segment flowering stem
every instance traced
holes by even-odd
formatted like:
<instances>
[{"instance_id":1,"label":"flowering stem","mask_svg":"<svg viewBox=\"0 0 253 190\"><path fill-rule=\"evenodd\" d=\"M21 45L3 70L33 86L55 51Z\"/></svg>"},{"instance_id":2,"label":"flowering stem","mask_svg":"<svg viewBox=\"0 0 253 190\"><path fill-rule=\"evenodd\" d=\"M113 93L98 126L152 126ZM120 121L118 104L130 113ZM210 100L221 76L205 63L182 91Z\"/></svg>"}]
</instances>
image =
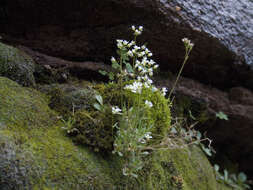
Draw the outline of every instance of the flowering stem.
<instances>
[{"instance_id":1,"label":"flowering stem","mask_svg":"<svg viewBox=\"0 0 253 190\"><path fill-rule=\"evenodd\" d=\"M169 94L168 99L170 99L173 92L174 91L179 79L179 77L180 77L185 64L187 61L188 60L191 49L186 49L186 52L184 61L177 76L176 80L173 85L172 89L171 89Z\"/></svg>"},{"instance_id":2,"label":"flowering stem","mask_svg":"<svg viewBox=\"0 0 253 190\"><path fill-rule=\"evenodd\" d=\"M120 57L120 77L119 75L120 79L120 87L121 101L121 109L123 105L123 92L122 94L123 89L121 88L123 88L123 84L121 83L123 83L122 78L123 67L122 64L123 60L122 59L122 54Z\"/></svg>"}]
</instances>

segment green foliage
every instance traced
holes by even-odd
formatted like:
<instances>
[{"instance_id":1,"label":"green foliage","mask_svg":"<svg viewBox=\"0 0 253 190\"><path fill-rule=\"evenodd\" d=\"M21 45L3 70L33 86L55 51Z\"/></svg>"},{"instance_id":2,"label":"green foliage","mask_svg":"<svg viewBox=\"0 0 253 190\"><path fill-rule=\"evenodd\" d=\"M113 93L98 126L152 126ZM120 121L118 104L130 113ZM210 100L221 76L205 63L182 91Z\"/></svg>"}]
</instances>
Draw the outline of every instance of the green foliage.
<instances>
[{"instance_id":1,"label":"green foliage","mask_svg":"<svg viewBox=\"0 0 253 190\"><path fill-rule=\"evenodd\" d=\"M228 120L228 116L223 112L219 111L221 112L216 113L216 117L222 120Z\"/></svg>"},{"instance_id":2,"label":"green foliage","mask_svg":"<svg viewBox=\"0 0 253 190\"><path fill-rule=\"evenodd\" d=\"M219 166L216 164L215 163L214 168L215 172L217 181L218 181L234 188L238 190L240 190L251 189L249 185L247 183L247 177L245 173L241 172L237 175L235 174L229 174L229 172L225 169L223 172L223 174L219 172Z\"/></svg>"},{"instance_id":3,"label":"green foliage","mask_svg":"<svg viewBox=\"0 0 253 190\"><path fill-rule=\"evenodd\" d=\"M186 126L185 121L187 119L183 119L177 118L173 120L173 124L170 130L170 132L168 138L169 140L170 138L173 142L173 144L171 144L171 148L176 148L185 147L191 145L198 145L203 151L207 156L212 156L215 152L213 148L211 147L211 143L212 141L208 138L203 137L200 131L194 129L194 126L199 122L196 122L189 127ZM206 146L204 142L208 142L208 146ZM195 118L194 116L191 117Z\"/></svg>"}]
</instances>

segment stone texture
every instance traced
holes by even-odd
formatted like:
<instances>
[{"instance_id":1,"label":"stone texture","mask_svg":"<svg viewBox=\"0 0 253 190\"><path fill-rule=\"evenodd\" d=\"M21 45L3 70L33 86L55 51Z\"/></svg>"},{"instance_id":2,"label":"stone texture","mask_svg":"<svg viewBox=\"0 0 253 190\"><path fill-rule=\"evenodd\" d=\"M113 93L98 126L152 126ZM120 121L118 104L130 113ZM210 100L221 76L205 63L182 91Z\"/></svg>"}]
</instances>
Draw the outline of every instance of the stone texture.
<instances>
[{"instance_id":1,"label":"stone texture","mask_svg":"<svg viewBox=\"0 0 253 190\"><path fill-rule=\"evenodd\" d=\"M162 68L177 71L184 56L184 49L181 41L182 37L188 37L196 44L184 72L185 76L191 77L206 83L221 87L244 86L252 89L253 83L252 71L248 65L243 63L252 64L252 49L253 21L251 9L253 5L253 1L220 1L172 0L168 1L162 0L106 0L102 1L98 0L91 1L85 0L70 1L66 0L57 0L53 1L45 0L28 0L24 1L14 0L2 0L0 13L1 27L0 31L4 40L13 43L20 43L47 54L73 61L95 61L108 63L115 50L115 39L120 38L130 39L129 28L132 24L144 26L145 31L140 40L148 42L148 46L154 53L155 58Z\"/></svg>"},{"instance_id":2,"label":"stone texture","mask_svg":"<svg viewBox=\"0 0 253 190\"><path fill-rule=\"evenodd\" d=\"M253 167L251 163L253 162L253 156L252 152L253 146L252 140L253 128L253 103L252 105L253 97L251 91L241 87L232 88L227 92L222 91L202 84L193 80L182 77L173 95L176 97L175 101L177 106L181 107L180 110L184 115L189 117L189 109L192 113L200 122L199 129L203 132L207 131L207 136L213 140L213 144L217 152L218 157L226 155L228 159L235 163L238 163L239 169L241 171L245 171L252 179L253 175ZM157 83L160 87L164 86L171 89L173 82L169 80L158 78ZM222 111L228 116L228 121L216 118L216 113ZM227 160L218 160L224 164Z\"/></svg>"},{"instance_id":3,"label":"stone texture","mask_svg":"<svg viewBox=\"0 0 253 190\"><path fill-rule=\"evenodd\" d=\"M35 83L34 75L33 75L35 68L34 62L31 57L26 54L22 51L18 49L11 46L5 45L7 44L0 43L0 76L4 76L13 80L24 86L33 86L33 88L36 84Z\"/></svg>"}]
</instances>

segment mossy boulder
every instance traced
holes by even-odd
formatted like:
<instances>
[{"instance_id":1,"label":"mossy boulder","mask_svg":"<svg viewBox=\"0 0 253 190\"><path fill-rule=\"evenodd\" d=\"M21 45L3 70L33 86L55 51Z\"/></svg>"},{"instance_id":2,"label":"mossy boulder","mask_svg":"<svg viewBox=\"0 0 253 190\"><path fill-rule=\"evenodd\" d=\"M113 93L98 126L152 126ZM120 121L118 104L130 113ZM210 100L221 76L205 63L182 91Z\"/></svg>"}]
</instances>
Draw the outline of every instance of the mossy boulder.
<instances>
[{"instance_id":1,"label":"mossy boulder","mask_svg":"<svg viewBox=\"0 0 253 190\"><path fill-rule=\"evenodd\" d=\"M11 79L24 86L35 86L35 81L33 73L34 73L35 69L35 65L31 57L30 58L27 54L20 50L16 48L7 45L0 42L0 76L4 76Z\"/></svg>"},{"instance_id":2,"label":"mossy boulder","mask_svg":"<svg viewBox=\"0 0 253 190\"><path fill-rule=\"evenodd\" d=\"M138 179L126 177L122 175L122 159L116 155L95 153L87 147L75 145L62 129L63 123L57 120L56 114L48 106L49 101L44 95L32 89L21 87L16 83L6 78L0 77L0 184L0 188L4 190L18 189L45 190L67 190L71 189L80 190L118 190L123 189L144 190L151 190L155 189L159 190L225 190L230 189L216 182L212 167L203 153L198 147L187 148L178 150L165 150L155 151L149 156L145 167L139 174Z\"/></svg>"},{"instance_id":3,"label":"mossy boulder","mask_svg":"<svg viewBox=\"0 0 253 190\"><path fill-rule=\"evenodd\" d=\"M69 83L71 84L57 84L43 85L39 87L39 90L50 98L50 100L49 104L50 108L56 111L63 116L66 117L70 116L70 115L79 110L90 110L91 105L92 107L92 102L95 102L95 96L96 92L92 88L90 83L78 84L73 84Z\"/></svg>"}]
</instances>

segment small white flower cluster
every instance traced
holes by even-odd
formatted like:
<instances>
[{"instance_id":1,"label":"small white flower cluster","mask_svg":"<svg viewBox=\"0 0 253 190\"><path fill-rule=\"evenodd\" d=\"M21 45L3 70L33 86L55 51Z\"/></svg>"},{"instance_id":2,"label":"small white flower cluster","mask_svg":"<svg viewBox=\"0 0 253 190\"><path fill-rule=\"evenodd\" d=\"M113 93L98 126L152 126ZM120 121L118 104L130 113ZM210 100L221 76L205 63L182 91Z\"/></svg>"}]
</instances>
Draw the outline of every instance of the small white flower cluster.
<instances>
[{"instance_id":1,"label":"small white flower cluster","mask_svg":"<svg viewBox=\"0 0 253 190\"><path fill-rule=\"evenodd\" d=\"M145 106L146 104L149 108L153 107L153 106L152 102L151 102L147 100L145 102Z\"/></svg>"},{"instance_id":2,"label":"small white flower cluster","mask_svg":"<svg viewBox=\"0 0 253 190\"><path fill-rule=\"evenodd\" d=\"M188 38L183 38L182 41L186 47L192 48L194 45Z\"/></svg>"},{"instance_id":3,"label":"small white flower cluster","mask_svg":"<svg viewBox=\"0 0 253 190\"><path fill-rule=\"evenodd\" d=\"M113 106L112 109L112 113L115 114L123 114L121 112L123 111L117 106Z\"/></svg>"},{"instance_id":4,"label":"small white flower cluster","mask_svg":"<svg viewBox=\"0 0 253 190\"><path fill-rule=\"evenodd\" d=\"M127 85L124 87L124 89L129 90L134 93L142 94L141 93L143 85L141 82L135 81L134 80L133 84Z\"/></svg>"},{"instance_id":5,"label":"small white flower cluster","mask_svg":"<svg viewBox=\"0 0 253 190\"><path fill-rule=\"evenodd\" d=\"M128 42L127 40L123 40L119 39L115 41L117 41L117 47L120 49L126 48L130 48L136 44L136 42L134 41Z\"/></svg>"},{"instance_id":6,"label":"small white flower cluster","mask_svg":"<svg viewBox=\"0 0 253 190\"><path fill-rule=\"evenodd\" d=\"M168 92L167 88L163 87L161 91L163 96L166 96L167 90Z\"/></svg>"},{"instance_id":7,"label":"small white flower cluster","mask_svg":"<svg viewBox=\"0 0 253 190\"><path fill-rule=\"evenodd\" d=\"M134 45L131 50L130 49L127 53L128 56L133 57L138 57L140 58L145 56L148 57L152 57L153 54L152 53L145 45L143 45L140 47L134 44L134 41L130 42L128 45L127 43L127 47L130 48L132 45L133 43Z\"/></svg>"},{"instance_id":8,"label":"small white flower cluster","mask_svg":"<svg viewBox=\"0 0 253 190\"><path fill-rule=\"evenodd\" d=\"M143 26L139 26L139 28L137 28L134 26L131 27L131 28L133 31L135 36L141 35L141 34L143 30Z\"/></svg>"},{"instance_id":9,"label":"small white flower cluster","mask_svg":"<svg viewBox=\"0 0 253 190\"><path fill-rule=\"evenodd\" d=\"M139 140L140 143L145 144L148 140L152 139L152 137L151 132L146 132L148 133L144 133L146 134L141 138Z\"/></svg>"}]
</instances>

